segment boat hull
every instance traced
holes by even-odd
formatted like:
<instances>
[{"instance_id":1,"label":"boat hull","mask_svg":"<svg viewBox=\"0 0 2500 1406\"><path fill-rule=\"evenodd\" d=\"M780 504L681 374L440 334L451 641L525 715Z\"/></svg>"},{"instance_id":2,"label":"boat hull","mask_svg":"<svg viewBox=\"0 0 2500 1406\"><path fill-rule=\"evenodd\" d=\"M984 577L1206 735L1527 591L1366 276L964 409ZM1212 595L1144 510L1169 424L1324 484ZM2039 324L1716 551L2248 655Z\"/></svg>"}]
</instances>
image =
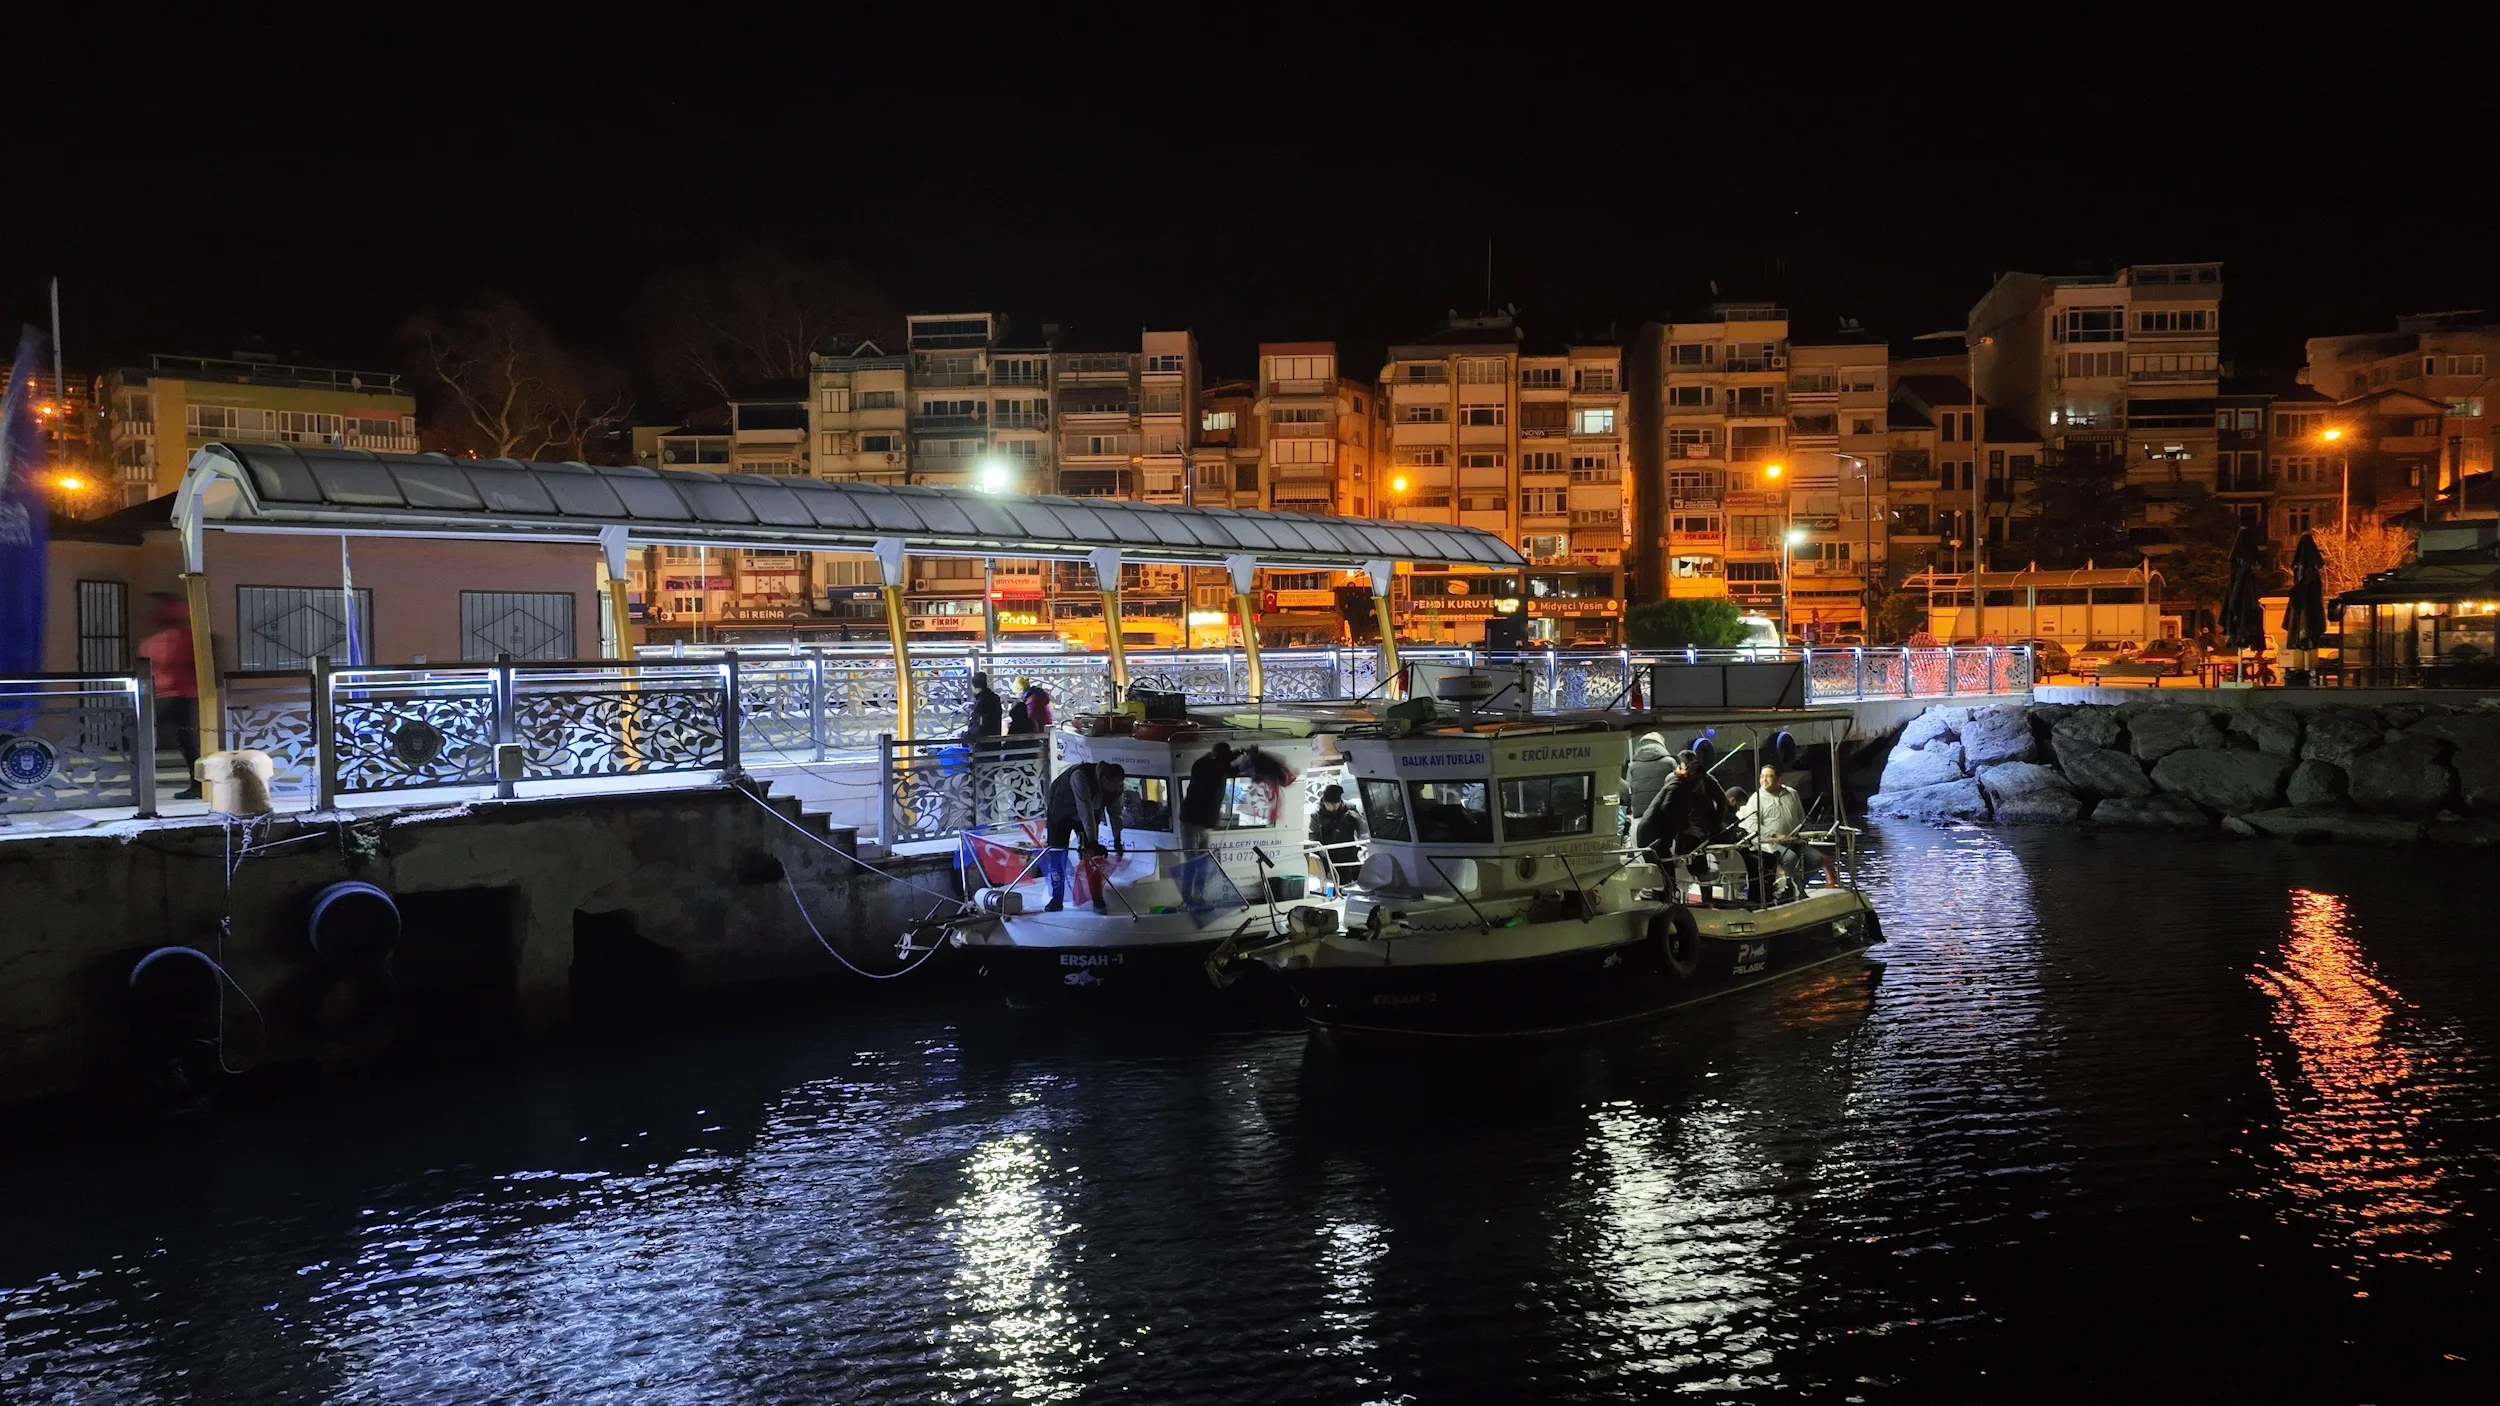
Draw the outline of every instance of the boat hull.
<instances>
[{"instance_id":1,"label":"boat hull","mask_svg":"<svg viewBox=\"0 0 2500 1406\"><path fill-rule=\"evenodd\" d=\"M1439 963L1422 960L1369 965L1341 963L1278 968L1312 1025L1336 1039L1357 1042L1374 1037L1514 1037L1560 1034L1655 1016L1833 962L1854 959L1882 938L1872 908L1856 907L1740 936L1702 936L1694 970L1678 976L1646 933L1570 950L1506 960Z\"/></svg>"}]
</instances>

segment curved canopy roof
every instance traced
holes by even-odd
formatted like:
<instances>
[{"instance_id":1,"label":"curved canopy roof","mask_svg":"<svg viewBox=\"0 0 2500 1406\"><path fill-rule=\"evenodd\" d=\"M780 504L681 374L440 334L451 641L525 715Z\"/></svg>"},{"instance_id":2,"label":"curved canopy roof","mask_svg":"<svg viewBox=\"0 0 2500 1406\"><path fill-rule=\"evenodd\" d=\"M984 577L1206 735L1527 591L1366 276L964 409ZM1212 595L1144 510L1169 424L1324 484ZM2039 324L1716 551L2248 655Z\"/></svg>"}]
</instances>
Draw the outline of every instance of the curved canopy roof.
<instances>
[{"instance_id":1,"label":"curved canopy roof","mask_svg":"<svg viewBox=\"0 0 2500 1406\"><path fill-rule=\"evenodd\" d=\"M1356 569L1373 560L1516 567L1526 564L1512 545L1480 528L1087 498L992 495L968 490L499 459L479 460L288 445L215 442L194 454L175 514L187 536L204 527L390 535L443 535L596 541L604 529L624 528L628 541L869 553L879 540L899 540L912 555L1077 559L1106 546L1137 562L1216 564L1245 553L1262 565Z\"/></svg>"}]
</instances>

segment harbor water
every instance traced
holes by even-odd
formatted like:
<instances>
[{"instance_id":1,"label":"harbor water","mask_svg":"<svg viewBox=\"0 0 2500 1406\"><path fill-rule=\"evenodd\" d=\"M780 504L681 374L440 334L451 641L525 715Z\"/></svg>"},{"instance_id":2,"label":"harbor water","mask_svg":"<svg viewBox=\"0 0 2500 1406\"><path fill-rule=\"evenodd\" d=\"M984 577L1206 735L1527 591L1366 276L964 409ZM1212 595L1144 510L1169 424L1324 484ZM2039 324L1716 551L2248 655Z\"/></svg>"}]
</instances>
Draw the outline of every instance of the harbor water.
<instances>
[{"instance_id":1,"label":"harbor water","mask_svg":"<svg viewBox=\"0 0 2500 1406\"><path fill-rule=\"evenodd\" d=\"M2500 1372L2491 1281L2500 1197L2500 951L2479 866L2438 855L2159 837L1894 826L1878 834L1867 865L1889 938L1877 967L1824 970L1672 1022L1581 1043L1340 1061L1293 1030L1076 1026L1003 1012L976 990L882 990L809 1014L578 1045L118 1126L16 1125L0 1183L0 1401L33 1402L1221 1401L1957 1401L2140 1396L2371 1401L2489 1399Z\"/></svg>"}]
</instances>

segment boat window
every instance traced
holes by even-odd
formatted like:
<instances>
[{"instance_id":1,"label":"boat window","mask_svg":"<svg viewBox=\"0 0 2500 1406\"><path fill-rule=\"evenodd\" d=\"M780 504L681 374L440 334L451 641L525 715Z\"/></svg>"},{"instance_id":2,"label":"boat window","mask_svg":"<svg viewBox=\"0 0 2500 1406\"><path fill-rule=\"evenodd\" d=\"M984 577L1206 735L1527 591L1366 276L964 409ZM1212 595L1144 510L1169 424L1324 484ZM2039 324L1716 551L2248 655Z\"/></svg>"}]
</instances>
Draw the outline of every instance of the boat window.
<instances>
[{"instance_id":1,"label":"boat window","mask_svg":"<svg viewBox=\"0 0 2500 1406\"><path fill-rule=\"evenodd\" d=\"M1427 842L1492 843L1493 837L1488 784L1483 781L1420 781L1409 783L1417 839Z\"/></svg>"},{"instance_id":2,"label":"boat window","mask_svg":"<svg viewBox=\"0 0 2500 1406\"><path fill-rule=\"evenodd\" d=\"M1594 796L1593 774L1509 778L1502 781L1503 835L1506 842L1591 833Z\"/></svg>"},{"instance_id":3,"label":"boat window","mask_svg":"<svg viewBox=\"0 0 2500 1406\"><path fill-rule=\"evenodd\" d=\"M1132 775L1125 778L1121 803L1121 827L1125 830L1171 831L1172 827L1171 782L1168 777Z\"/></svg>"},{"instance_id":4,"label":"boat window","mask_svg":"<svg viewBox=\"0 0 2500 1406\"><path fill-rule=\"evenodd\" d=\"M1229 777L1227 781L1223 805L1214 829L1265 829L1278 824L1282 810L1282 788L1276 782L1256 777Z\"/></svg>"},{"instance_id":5,"label":"boat window","mask_svg":"<svg viewBox=\"0 0 2500 1406\"><path fill-rule=\"evenodd\" d=\"M1411 839L1403 795L1398 782L1391 780L1363 779L1359 783L1365 817L1371 836L1377 840L1405 841Z\"/></svg>"}]
</instances>

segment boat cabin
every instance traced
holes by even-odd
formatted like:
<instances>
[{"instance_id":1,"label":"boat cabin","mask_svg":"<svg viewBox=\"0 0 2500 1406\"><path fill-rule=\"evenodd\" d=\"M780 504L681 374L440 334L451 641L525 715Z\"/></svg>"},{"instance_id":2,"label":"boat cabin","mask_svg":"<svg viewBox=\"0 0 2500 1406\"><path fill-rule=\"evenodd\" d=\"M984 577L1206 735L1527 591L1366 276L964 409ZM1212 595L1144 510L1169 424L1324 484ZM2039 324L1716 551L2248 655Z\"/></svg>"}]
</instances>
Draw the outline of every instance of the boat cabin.
<instances>
[{"instance_id":1,"label":"boat cabin","mask_svg":"<svg viewBox=\"0 0 2500 1406\"><path fill-rule=\"evenodd\" d=\"M1118 814L1128 857L1114 866L1113 880L1125 887L1139 882L1176 881L1181 868L1198 857L1183 850L1178 816L1191 769L1221 741L1234 749L1234 767L1207 842L1224 879L1212 884L1213 891L1246 903L1303 898L1310 790L1303 778L1325 759L1311 737L1225 726L1192 726L1173 738L1142 737L1127 732L1091 735L1062 728L1054 731L1051 776L1088 762L1117 764L1125 773ZM1280 780L1275 769L1247 765L1254 748L1291 775Z\"/></svg>"},{"instance_id":2,"label":"boat cabin","mask_svg":"<svg viewBox=\"0 0 2500 1406\"><path fill-rule=\"evenodd\" d=\"M1580 869L1583 881L1605 872L1625 845L1619 833L1620 784L1629 742L1622 731L1564 724L1481 731L1459 727L1402 738L1348 738L1344 743L1353 785L1371 840L1357 888L1379 895L1459 891L1469 897L1551 886Z\"/></svg>"}]
</instances>

